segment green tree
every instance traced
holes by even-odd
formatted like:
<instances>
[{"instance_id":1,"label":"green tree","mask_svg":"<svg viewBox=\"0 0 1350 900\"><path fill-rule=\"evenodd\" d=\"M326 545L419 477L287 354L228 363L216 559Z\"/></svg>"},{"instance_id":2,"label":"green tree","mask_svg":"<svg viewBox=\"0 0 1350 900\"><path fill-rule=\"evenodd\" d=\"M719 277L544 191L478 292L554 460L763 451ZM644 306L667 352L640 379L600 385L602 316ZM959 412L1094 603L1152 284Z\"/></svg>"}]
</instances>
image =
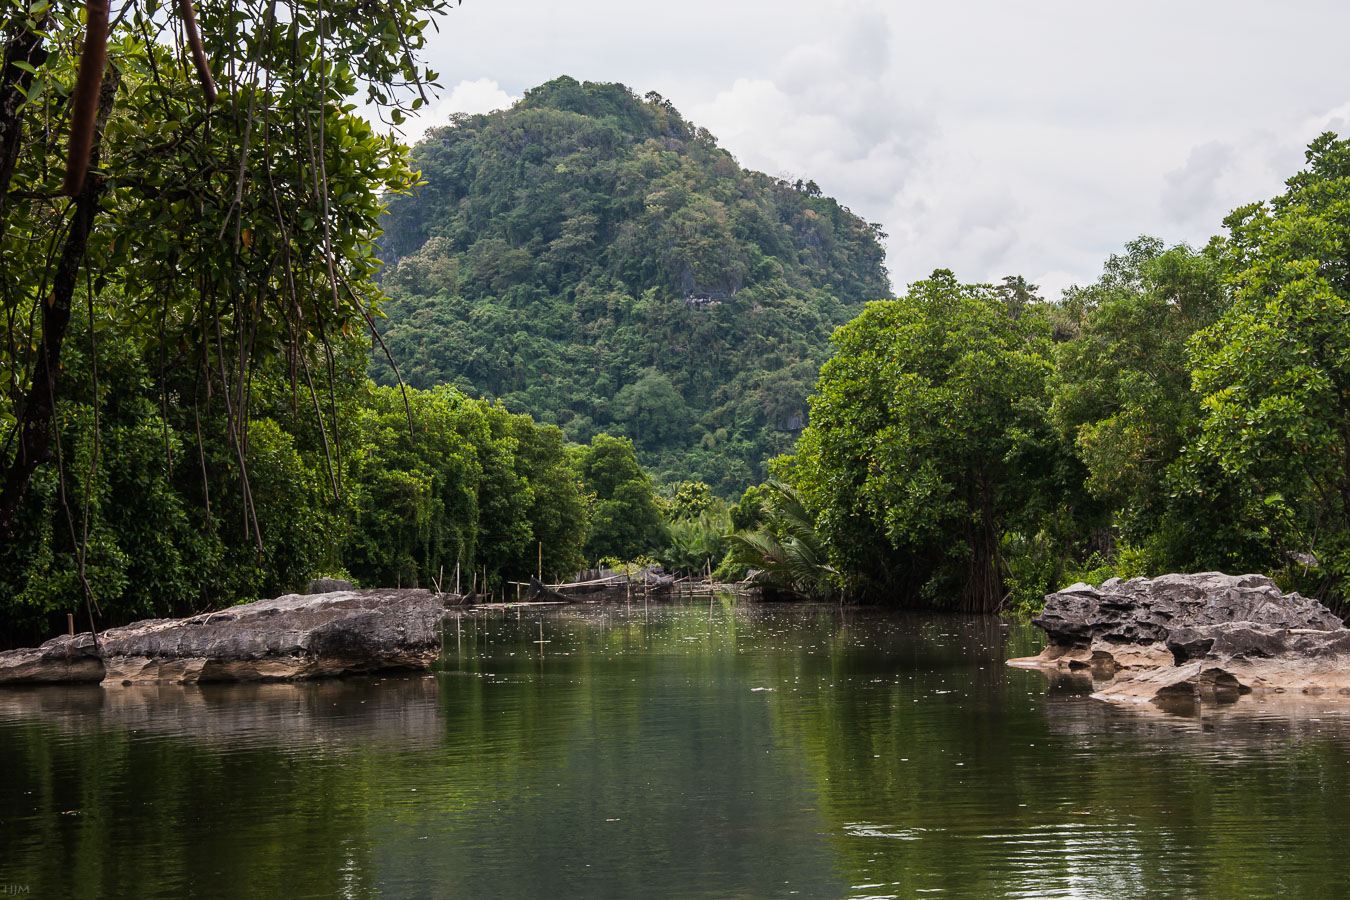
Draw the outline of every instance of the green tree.
<instances>
[{"instance_id":1,"label":"green tree","mask_svg":"<svg viewBox=\"0 0 1350 900\"><path fill-rule=\"evenodd\" d=\"M585 490L593 497L591 524L585 547L586 557L591 560L606 556L627 560L658 550L662 543L662 520L650 480L639 465L632 442L627 439L600 434L590 444L575 451L574 465Z\"/></svg>"},{"instance_id":2,"label":"green tree","mask_svg":"<svg viewBox=\"0 0 1350 900\"><path fill-rule=\"evenodd\" d=\"M418 107L406 87L435 77L415 63L429 15L445 8L445 0L401 0L380 4L298 0L283 10L268 0L198 0L200 32L188 2L171 10L155 0L136 0L121 7L105 40L107 3L90 3L83 19L76 5L11 1L0 16L0 38L6 63L0 73L0 309L4 323L0 352L0 532L9 540L30 501L28 488L43 467L57 462L57 508L85 516L71 486L83 481L68 448L57 444L63 422L78 414L77 380L96 377L101 363L96 323L100 317L147 362L165 421L159 423L167 472L177 439L206 466L215 439L223 440L237 486L212 492L216 518L241 522L258 568L288 582L313 556L290 544L286 509L269 507L273 474L300 477L284 436L261 418L256 442L252 433L255 392L272 364L317 408L347 336L371 327L379 295L371 277L377 266L372 241L385 192L406 190L415 181L402 147L350 113L357 93L374 102ZM327 490L338 493L336 398L327 398ZM92 424L110 399L94 388L86 394ZM171 408L191 412L192 430L170 427ZM91 483L109 455L90 454ZM263 540L261 530L275 512L279 531ZM71 351L75 332L91 351L84 357ZM253 583L275 584L268 574Z\"/></svg>"},{"instance_id":3,"label":"green tree","mask_svg":"<svg viewBox=\"0 0 1350 900\"><path fill-rule=\"evenodd\" d=\"M666 527L666 545L658 556L664 567L677 574L701 576L712 568L716 568L727 552L730 520L724 507L719 506L705 510L697 515L669 522Z\"/></svg>"},{"instance_id":4,"label":"green tree","mask_svg":"<svg viewBox=\"0 0 1350 900\"><path fill-rule=\"evenodd\" d=\"M764 519L766 502L770 499L773 489L766 483L746 488L741 497L730 509L731 524L735 531L751 530L761 524Z\"/></svg>"},{"instance_id":5,"label":"green tree","mask_svg":"<svg viewBox=\"0 0 1350 900\"><path fill-rule=\"evenodd\" d=\"M516 469L530 486L530 502L527 513L530 530L530 543L510 571L522 577L538 566L538 548L542 544L544 572L565 574L584 568L587 562L583 549L588 532L591 511L587 504L580 479L572 465L563 433L555 426L540 426L527 416L512 416L512 426L516 441Z\"/></svg>"},{"instance_id":6,"label":"green tree","mask_svg":"<svg viewBox=\"0 0 1350 900\"><path fill-rule=\"evenodd\" d=\"M1193 379L1204 412L1199 433L1188 447L1175 483L1184 496L1199 499L1221 497L1225 528L1211 554L1242 566L1280 568L1289 550L1317 553L1342 598L1350 584L1350 143L1328 132L1311 143L1306 168L1288 180L1286 191L1271 201L1242 207L1226 219L1230 234L1223 247L1232 272L1233 303L1213 325L1196 335L1192 345Z\"/></svg>"},{"instance_id":7,"label":"green tree","mask_svg":"<svg viewBox=\"0 0 1350 900\"><path fill-rule=\"evenodd\" d=\"M625 385L615 396L609 408L614 420L624 428L637 446L655 447L667 442L686 428L687 410L683 399L669 378L654 369L649 369L634 383Z\"/></svg>"},{"instance_id":8,"label":"green tree","mask_svg":"<svg viewBox=\"0 0 1350 900\"><path fill-rule=\"evenodd\" d=\"M828 352L828 334L861 310L862 302L889 295L878 231L832 199L742 167L706 132L690 124L662 97L637 98L623 85L588 83L561 77L531 90L511 110L461 117L430 133L412 152L423 182L416 193L392 197L381 243L389 295L387 340L412 386L451 384L562 428L570 440L584 443L600 432L630 436L642 464L659 484L702 479L719 496L731 496L767 474L765 461L790 450L804 423L806 397ZM397 381L387 361L377 353L370 371L381 384Z\"/></svg>"},{"instance_id":9,"label":"green tree","mask_svg":"<svg viewBox=\"0 0 1350 900\"><path fill-rule=\"evenodd\" d=\"M1043 504L1056 450L1045 417L1047 379L1050 372L1048 327L1037 316L1013 316L994 287L959 284L951 273L942 269L897 300L869 304L861 316L835 333L835 355L823 368L811 406L811 420L786 471L816 518L816 526L835 569L855 574L865 590L909 602L920 599L973 611L993 611L1003 602L1006 569L1000 550L1002 535L1014 522L1027 520Z\"/></svg>"},{"instance_id":10,"label":"green tree","mask_svg":"<svg viewBox=\"0 0 1350 900\"><path fill-rule=\"evenodd\" d=\"M342 554L347 569L363 584L386 586L431 586L446 568L453 572L457 562L465 572L476 572L479 547L479 487L485 475L477 447L490 442L485 416L472 402L450 389L408 394L415 431L410 435L401 395L393 388L377 388L370 396L360 424L361 457L354 472L354 522Z\"/></svg>"},{"instance_id":11,"label":"green tree","mask_svg":"<svg viewBox=\"0 0 1350 900\"><path fill-rule=\"evenodd\" d=\"M714 506L717 501L708 485L700 481L685 481L674 485L666 503L669 518L673 520L696 518Z\"/></svg>"},{"instance_id":12,"label":"green tree","mask_svg":"<svg viewBox=\"0 0 1350 900\"><path fill-rule=\"evenodd\" d=\"M1222 264L1216 244L1199 253L1182 244L1168 250L1156 239L1140 237L1110 259L1100 280L1086 288L1072 288L1061 308L1074 307L1078 337L1057 345L1052 418L1086 468L1085 487L1097 504L1083 512L1109 518L1099 524L1115 526L1129 543L1156 541L1163 518L1171 508L1166 479L1186 443L1196 435L1201 415L1199 398L1192 390L1188 348L1192 334L1214 322L1227 303ZM1177 565L1176 548L1155 548L1156 565ZM1086 497L1079 499L1080 508L1088 505Z\"/></svg>"},{"instance_id":13,"label":"green tree","mask_svg":"<svg viewBox=\"0 0 1350 900\"><path fill-rule=\"evenodd\" d=\"M139 617L180 615L263 595L272 596L300 588L316 570L339 566L337 548L347 523L348 507L334 498L315 417L293 415L291 386L273 364L256 370L246 452L252 496L246 532L237 456L222 421L200 420L193 409L164 401L155 361L146 359L140 342L122 327L124 320L107 302L96 304L92 311L98 356L97 379L88 344L71 342L64 353L67 371L57 430L64 466L39 468L14 522L15 540L0 543L0 591L10 602L0 606L0 638L27 642L49 636L81 597L80 562L107 625ZM342 421L349 419L351 386L340 382L333 392ZM167 375L170 391L191 390L191 375ZM269 536L260 553L252 531L254 525ZM364 351L360 351L348 362L364 363ZM341 457L348 467L353 453Z\"/></svg>"}]
</instances>

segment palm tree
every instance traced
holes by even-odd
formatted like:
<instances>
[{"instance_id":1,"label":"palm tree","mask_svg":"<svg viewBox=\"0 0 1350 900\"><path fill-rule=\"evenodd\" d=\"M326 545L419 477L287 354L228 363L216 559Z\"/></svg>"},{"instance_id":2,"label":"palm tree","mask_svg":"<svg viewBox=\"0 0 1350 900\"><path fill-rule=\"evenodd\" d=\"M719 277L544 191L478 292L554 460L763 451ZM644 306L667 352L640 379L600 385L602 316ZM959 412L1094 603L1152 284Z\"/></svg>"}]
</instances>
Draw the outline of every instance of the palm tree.
<instances>
[{"instance_id":1,"label":"palm tree","mask_svg":"<svg viewBox=\"0 0 1350 900\"><path fill-rule=\"evenodd\" d=\"M739 532L729 536L733 561L750 568L750 582L762 587L779 590L806 597L821 598L834 593L841 585L841 574L829 564L825 549L816 532L814 520L794 486L771 478L766 484L774 492L764 502L765 521L760 528Z\"/></svg>"}]
</instances>

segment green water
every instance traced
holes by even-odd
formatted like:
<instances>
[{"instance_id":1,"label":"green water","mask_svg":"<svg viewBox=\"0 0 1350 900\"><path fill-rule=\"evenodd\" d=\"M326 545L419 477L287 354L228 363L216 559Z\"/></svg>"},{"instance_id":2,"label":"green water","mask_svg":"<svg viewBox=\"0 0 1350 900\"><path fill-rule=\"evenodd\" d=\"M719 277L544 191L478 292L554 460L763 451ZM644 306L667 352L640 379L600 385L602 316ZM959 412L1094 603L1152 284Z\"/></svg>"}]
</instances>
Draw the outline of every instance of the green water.
<instances>
[{"instance_id":1,"label":"green water","mask_svg":"<svg viewBox=\"0 0 1350 900\"><path fill-rule=\"evenodd\" d=\"M759 898L764 897L1350 897L1350 699L1280 707L1250 702L1188 718L1150 709L1115 709L1002 662L1040 646L1031 628L995 620L904 616L816 607L749 607L721 601L708 605L483 611L450 622L442 673L293 685L8 690L0 693L0 893L39 897Z\"/></svg>"}]
</instances>

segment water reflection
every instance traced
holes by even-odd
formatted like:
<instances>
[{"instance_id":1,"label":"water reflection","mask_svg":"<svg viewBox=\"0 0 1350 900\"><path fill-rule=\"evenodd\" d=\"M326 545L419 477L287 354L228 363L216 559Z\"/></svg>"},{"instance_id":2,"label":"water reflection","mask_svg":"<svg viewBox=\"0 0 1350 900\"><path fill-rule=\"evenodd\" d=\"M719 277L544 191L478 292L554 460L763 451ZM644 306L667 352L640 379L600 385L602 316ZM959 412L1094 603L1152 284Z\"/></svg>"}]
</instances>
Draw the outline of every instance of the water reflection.
<instances>
[{"instance_id":1,"label":"water reflection","mask_svg":"<svg viewBox=\"0 0 1350 900\"><path fill-rule=\"evenodd\" d=\"M885 897L1335 896L1350 893L1336 853L1350 836L1350 711L1340 701L1241 703L1186 718L1149 708L1119 709L1085 697L1083 687L1002 666L1004 658L1035 653L1038 636L1024 626L987 619L899 616L830 607L745 607L724 599L709 605L477 611L450 623L441 670L433 676L292 685L44 689L0 692L0 883L28 885L33 896L112 897L494 897L498 896Z\"/></svg>"},{"instance_id":2,"label":"water reflection","mask_svg":"<svg viewBox=\"0 0 1350 900\"><path fill-rule=\"evenodd\" d=\"M75 734L97 734L113 728L148 740L156 735L237 748L261 745L266 747L311 746L317 741L330 745L384 740L419 741L437 740L444 727L436 707L440 692L436 678L420 674L288 684L207 684L193 687L173 685L134 685L106 688L97 685L24 687L0 691L0 724L40 721L58 730Z\"/></svg>"}]
</instances>

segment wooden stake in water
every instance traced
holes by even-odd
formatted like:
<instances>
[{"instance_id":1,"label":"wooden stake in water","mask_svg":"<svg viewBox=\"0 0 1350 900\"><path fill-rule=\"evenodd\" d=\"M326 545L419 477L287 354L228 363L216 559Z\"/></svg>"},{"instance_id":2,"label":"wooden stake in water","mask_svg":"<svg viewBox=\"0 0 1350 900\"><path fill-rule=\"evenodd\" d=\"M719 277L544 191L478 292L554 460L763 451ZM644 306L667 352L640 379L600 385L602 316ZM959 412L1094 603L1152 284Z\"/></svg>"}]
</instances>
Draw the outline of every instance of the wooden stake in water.
<instances>
[{"instance_id":1,"label":"wooden stake in water","mask_svg":"<svg viewBox=\"0 0 1350 900\"><path fill-rule=\"evenodd\" d=\"M75 634L74 619L74 613L68 613L68 626L69 634L72 638Z\"/></svg>"},{"instance_id":2,"label":"wooden stake in water","mask_svg":"<svg viewBox=\"0 0 1350 900\"><path fill-rule=\"evenodd\" d=\"M538 572L537 577L542 584L542 540L538 544Z\"/></svg>"},{"instance_id":3,"label":"wooden stake in water","mask_svg":"<svg viewBox=\"0 0 1350 900\"><path fill-rule=\"evenodd\" d=\"M540 660L542 661L544 657L544 645L549 642L544 639L542 616L539 620L539 640L535 642L539 645L539 652Z\"/></svg>"}]
</instances>

